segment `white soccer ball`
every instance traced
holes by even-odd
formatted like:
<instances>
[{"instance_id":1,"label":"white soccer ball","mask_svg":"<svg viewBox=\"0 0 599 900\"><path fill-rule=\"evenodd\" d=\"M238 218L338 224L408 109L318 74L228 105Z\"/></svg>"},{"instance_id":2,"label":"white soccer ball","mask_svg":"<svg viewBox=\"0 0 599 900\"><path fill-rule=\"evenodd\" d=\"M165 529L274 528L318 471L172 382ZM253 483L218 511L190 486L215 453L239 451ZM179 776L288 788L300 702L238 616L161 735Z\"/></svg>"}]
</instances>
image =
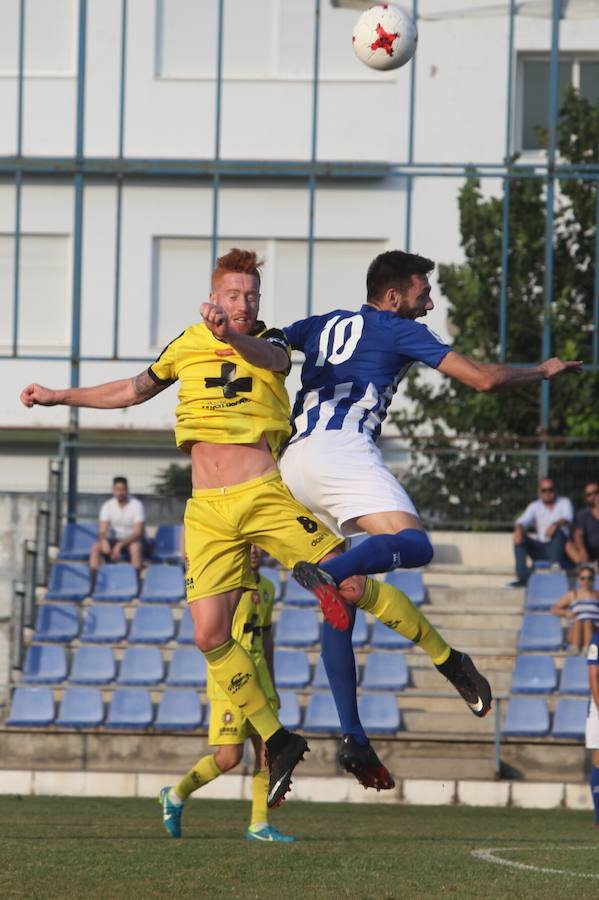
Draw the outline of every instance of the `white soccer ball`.
<instances>
[{"instance_id":1,"label":"white soccer ball","mask_svg":"<svg viewBox=\"0 0 599 900\"><path fill-rule=\"evenodd\" d=\"M379 4L364 11L357 20L353 32L353 48L357 57L368 66L380 70L391 70L401 67L413 57L416 49L418 37L416 25L410 14L403 9L391 4Z\"/></svg>"}]
</instances>

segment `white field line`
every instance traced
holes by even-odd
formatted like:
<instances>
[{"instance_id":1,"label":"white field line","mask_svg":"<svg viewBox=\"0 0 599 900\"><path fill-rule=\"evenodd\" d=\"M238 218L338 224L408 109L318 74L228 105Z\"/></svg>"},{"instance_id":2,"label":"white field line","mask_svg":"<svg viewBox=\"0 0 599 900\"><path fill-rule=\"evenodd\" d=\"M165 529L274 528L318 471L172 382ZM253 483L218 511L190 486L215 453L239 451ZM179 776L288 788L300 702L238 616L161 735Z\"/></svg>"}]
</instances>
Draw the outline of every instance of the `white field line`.
<instances>
[{"instance_id":1,"label":"white field line","mask_svg":"<svg viewBox=\"0 0 599 900\"><path fill-rule=\"evenodd\" d=\"M510 847L506 847L478 849L471 851L471 855L480 860L487 862L519 869L542 873L557 874L590 879L599 880L599 874L584 873L568 870L536 866L505 859L495 854L499 853L514 852L525 848ZM552 848L548 847L543 849L592 851L598 852L599 845L595 845L566 847L561 846Z\"/></svg>"}]
</instances>

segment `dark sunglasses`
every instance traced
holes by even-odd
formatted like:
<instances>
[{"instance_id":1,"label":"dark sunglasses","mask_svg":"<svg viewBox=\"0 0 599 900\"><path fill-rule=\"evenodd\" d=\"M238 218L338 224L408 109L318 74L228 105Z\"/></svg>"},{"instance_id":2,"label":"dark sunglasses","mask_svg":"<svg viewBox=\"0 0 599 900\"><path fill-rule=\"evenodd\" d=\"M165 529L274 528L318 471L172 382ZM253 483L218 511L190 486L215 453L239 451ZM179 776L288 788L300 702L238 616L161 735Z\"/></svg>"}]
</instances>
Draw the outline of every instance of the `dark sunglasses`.
<instances>
[{"instance_id":1,"label":"dark sunglasses","mask_svg":"<svg viewBox=\"0 0 599 900\"><path fill-rule=\"evenodd\" d=\"M593 576L591 575L580 575L579 578L579 580L584 580L591 581L593 580Z\"/></svg>"},{"instance_id":2,"label":"dark sunglasses","mask_svg":"<svg viewBox=\"0 0 599 900\"><path fill-rule=\"evenodd\" d=\"M584 496L586 497L584 498L589 498L593 497L597 495L598 491L594 490L595 491L586 492Z\"/></svg>"},{"instance_id":3,"label":"dark sunglasses","mask_svg":"<svg viewBox=\"0 0 599 900\"><path fill-rule=\"evenodd\" d=\"M541 488L540 491L542 493L553 493L555 492L555 488Z\"/></svg>"}]
</instances>

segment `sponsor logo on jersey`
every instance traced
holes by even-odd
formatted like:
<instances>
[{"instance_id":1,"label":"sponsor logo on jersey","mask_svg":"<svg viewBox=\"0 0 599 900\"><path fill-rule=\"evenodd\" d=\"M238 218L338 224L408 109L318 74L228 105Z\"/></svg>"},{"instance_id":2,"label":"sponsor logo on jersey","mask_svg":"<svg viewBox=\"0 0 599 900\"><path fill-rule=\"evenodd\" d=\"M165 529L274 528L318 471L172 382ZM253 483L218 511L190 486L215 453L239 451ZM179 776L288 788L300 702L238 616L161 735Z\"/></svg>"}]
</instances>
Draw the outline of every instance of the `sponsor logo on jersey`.
<instances>
[{"instance_id":1,"label":"sponsor logo on jersey","mask_svg":"<svg viewBox=\"0 0 599 900\"><path fill-rule=\"evenodd\" d=\"M223 363L221 367L221 374L220 378L214 377L204 378L206 388L215 387L222 387L224 397L228 399L235 398L238 392L249 393L252 389L252 377L244 377L236 378L237 366L232 363Z\"/></svg>"},{"instance_id":2,"label":"sponsor logo on jersey","mask_svg":"<svg viewBox=\"0 0 599 900\"><path fill-rule=\"evenodd\" d=\"M234 718L233 714L230 710L226 710L222 716L222 720L224 725L230 725Z\"/></svg>"},{"instance_id":3,"label":"sponsor logo on jersey","mask_svg":"<svg viewBox=\"0 0 599 900\"><path fill-rule=\"evenodd\" d=\"M186 589L188 591L190 591L194 589L194 580L193 576L190 576L185 579Z\"/></svg>"}]
</instances>

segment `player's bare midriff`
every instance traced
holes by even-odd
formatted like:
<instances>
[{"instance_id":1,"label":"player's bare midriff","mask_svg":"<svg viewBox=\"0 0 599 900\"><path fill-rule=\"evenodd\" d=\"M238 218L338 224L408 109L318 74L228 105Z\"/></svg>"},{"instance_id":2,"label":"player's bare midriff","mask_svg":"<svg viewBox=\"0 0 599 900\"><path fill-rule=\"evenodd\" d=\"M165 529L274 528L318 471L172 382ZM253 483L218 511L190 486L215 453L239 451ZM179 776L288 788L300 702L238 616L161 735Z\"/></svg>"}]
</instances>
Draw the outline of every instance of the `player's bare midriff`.
<instances>
[{"instance_id":1,"label":"player's bare midriff","mask_svg":"<svg viewBox=\"0 0 599 900\"><path fill-rule=\"evenodd\" d=\"M276 469L276 464L266 439L263 435L259 442L252 444L215 444L203 442L196 442L191 447L192 485L194 489L205 489L225 487L235 485L258 478Z\"/></svg>"}]
</instances>

